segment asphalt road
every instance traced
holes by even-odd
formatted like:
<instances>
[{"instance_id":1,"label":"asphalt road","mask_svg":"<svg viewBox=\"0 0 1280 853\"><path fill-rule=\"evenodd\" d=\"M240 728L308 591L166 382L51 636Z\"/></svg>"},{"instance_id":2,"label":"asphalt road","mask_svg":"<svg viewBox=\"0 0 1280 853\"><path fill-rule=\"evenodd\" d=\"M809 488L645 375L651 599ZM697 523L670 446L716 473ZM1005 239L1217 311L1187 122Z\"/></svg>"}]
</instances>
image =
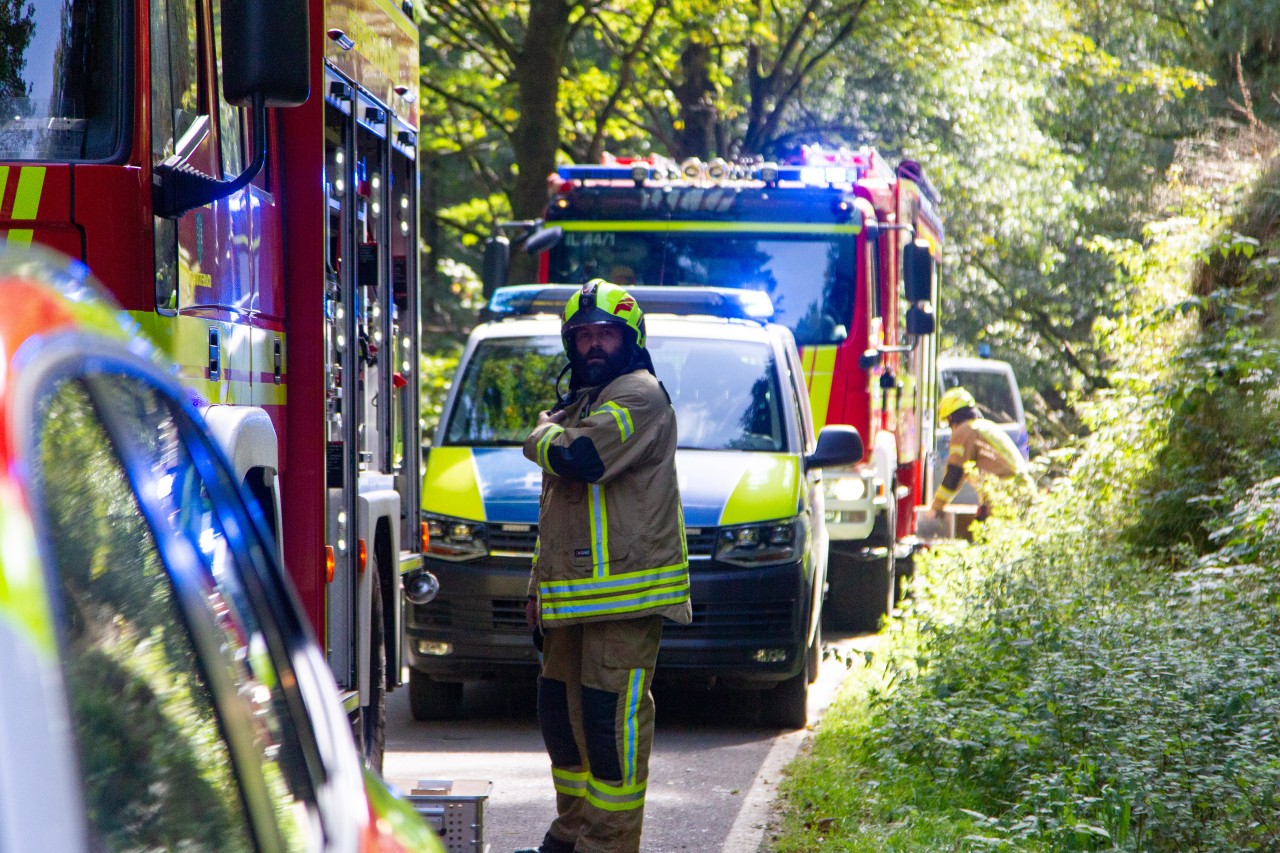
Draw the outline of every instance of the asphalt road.
<instances>
[{"instance_id":1,"label":"asphalt road","mask_svg":"<svg viewBox=\"0 0 1280 853\"><path fill-rule=\"evenodd\" d=\"M657 714L642 853L754 853L762 848L776 785L784 768L812 731L783 731L759 725L760 702L767 701L767 692L665 688L655 691ZM549 766L535 717L535 689L533 680L522 684L475 684L467 686L463 721L415 723L408 708L407 687L388 697L389 722L384 770L387 780L407 793L419 780L485 780L493 783L484 806L483 839L490 853L507 853L521 846L537 846L554 814ZM846 671L843 663L827 658L809 695L810 727L822 717ZM879 636L828 637L826 644L847 656L879 646Z\"/></svg>"}]
</instances>

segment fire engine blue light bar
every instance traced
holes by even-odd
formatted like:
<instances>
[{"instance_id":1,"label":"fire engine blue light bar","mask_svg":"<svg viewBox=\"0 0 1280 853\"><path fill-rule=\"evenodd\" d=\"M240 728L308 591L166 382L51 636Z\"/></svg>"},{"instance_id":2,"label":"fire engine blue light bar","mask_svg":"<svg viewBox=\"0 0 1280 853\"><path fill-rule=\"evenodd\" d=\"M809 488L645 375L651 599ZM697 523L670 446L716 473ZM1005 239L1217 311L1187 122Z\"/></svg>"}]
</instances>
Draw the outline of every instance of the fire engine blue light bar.
<instances>
[{"instance_id":1,"label":"fire engine blue light bar","mask_svg":"<svg viewBox=\"0 0 1280 853\"><path fill-rule=\"evenodd\" d=\"M562 166L557 169L558 176L564 180L634 180L633 166Z\"/></svg>"}]
</instances>

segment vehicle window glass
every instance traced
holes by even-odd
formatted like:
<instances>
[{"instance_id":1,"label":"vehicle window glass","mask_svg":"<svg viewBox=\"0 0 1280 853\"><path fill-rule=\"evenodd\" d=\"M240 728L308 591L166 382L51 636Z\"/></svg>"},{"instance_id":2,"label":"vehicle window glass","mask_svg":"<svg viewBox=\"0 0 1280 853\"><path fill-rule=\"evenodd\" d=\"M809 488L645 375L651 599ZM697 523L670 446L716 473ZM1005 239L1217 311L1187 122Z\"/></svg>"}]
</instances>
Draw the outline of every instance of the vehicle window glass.
<instances>
[{"instance_id":1,"label":"vehicle window glass","mask_svg":"<svg viewBox=\"0 0 1280 853\"><path fill-rule=\"evenodd\" d=\"M251 850L254 843L243 810L228 747L170 578L113 445L84 384L67 381L43 400L36 422L44 425L39 435L34 477L42 492L45 522L60 583L66 635L65 672L91 827L106 850Z\"/></svg>"},{"instance_id":2,"label":"vehicle window glass","mask_svg":"<svg viewBox=\"0 0 1280 853\"><path fill-rule=\"evenodd\" d=\"M123 0L64 0L60 2L7 3L0 24L5 60L0 66L0 160L102 160L114 156L123 141L124 62L127 47L123 28L128 17Z\"/></svg>"},{"instance_id":3,"label":"vehicle window glass","mask_svg":"<svg viewBox=\"0 0 1280 853\"><path fill-rule=\"evenodd\" d=\"M854 235L818 239L803 237L653 232L568 232L550 254L549 281L581 284L599 275L618 284L715 286L761 290L769 294L774 304L776 321L790 328L800 346L838 343L848 336L854 309Z\"/></svg>"},{"instance_id":4,"label":"vehicle window glass","mask_svg":"<svg viewBox=\"0 0 1280 853\"><path fill-rule=\"evenodd\" d=\"M229 178L239 175L243 171L244 129L243 111L225 101L221 85L222 73L222 1L216 0L212 5L213 42L217 65L218 82L215 88L218 107L218 117L220 129L220 143L224 177Z\"/></svg>"},{"instance_id":5,"label":"vehicle window glass","mask_svg":"<svg viewBox=\"0 0 1280 853\"><path fill-rule=\"evenodd\" d=\"M793 349L788 348L786 356L790 379L789 386L793 402L799 419L804 440L808 446L805 451L810 453L815 443L815 434L810 413L807 394L802 366L799 361L798 355Z\"/></svg>"},{"instance_id":6,"label":"vehicle window glass","mask_svg":"<svg viewBox=\"0 0 1280 853\"><path fill-rule=\"evenodd\" d=\"M202 111L199 99L198 18L194 0L158 0L152 4L151 32L152 142L153 159L157 162L175 153L178 142L192 126Z\"/></svg>"},{"instance_id":7,"label":"vehicle window glass","mask_svg":"<svg viewBox=\"0 0 1280 853\"><path fill-rule=\"evenodd\" d=\"M763 343L682 338L658 338L650 336L648 346L658 376L671 396L676 415L679 447L685 449L718 450L780 451L788 449L775 363L769 348Z\"/></svg>"},{"instance_id":8,"label":"vehicle window glass","mask_svg":"<svg viewBox=\"0 0 1280 853\"><path fill-rule=\"evenodd\" d=\"M1018 422L1017 407L1007 374L996 371L964 370L949 368L942 372L942 390L962 385L974 396L980 414L995 423L1014 423Z\"/></svg>"},{"instance_id":9,"label":"vehicle window glass","mask_svg":"<svg viewBox=\"0 0 1280 853\"><path fill-rule=\"evenodd\" d=\"M234 487L225 477L220 487L205 480L179 425L182 421L152 387L137 381L105 380L100 396L108 401L119 428L138 439L136 447L154 480L154 491L173 530L188 541L200 558L201 601L219 634L222 667L235 685L240 719L249 721L266 790L288 849L311 849L320 843L314 829L313 792L299 738L310 729L305 720L292 717L284 683L293 681L287 662L273 659L259 612L267 607L261 596L253 599L247 585L252 557L249 547L262 547L249 539L248 517L231 506L215 502L212 493L229 494Z\"/></svg>"},{"instance_id":10,"label":"vehicle window glass","mask_svg":"<svg viewBox=\"0 0 1280 853\"><path fill-rule=\"evenodd\" d=\"M559 336L535 338L512 338L494 339L480 343L467 364L445 433L444 444L520 446L537 421L537 413L550 407L556 401L555 382L567 360ZM561 388L568 389L567 376Z\"/></svg>"}]
</instances>

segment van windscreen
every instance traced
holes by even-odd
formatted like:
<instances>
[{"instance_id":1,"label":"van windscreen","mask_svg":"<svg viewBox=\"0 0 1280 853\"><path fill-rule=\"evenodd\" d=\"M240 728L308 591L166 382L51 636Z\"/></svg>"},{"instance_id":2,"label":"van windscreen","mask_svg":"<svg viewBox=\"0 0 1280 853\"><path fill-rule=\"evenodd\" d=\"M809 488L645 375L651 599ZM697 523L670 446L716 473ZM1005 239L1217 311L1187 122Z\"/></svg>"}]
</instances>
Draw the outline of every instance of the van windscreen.
<instances>
[{"instance_id":1,"label":"van windscreen","mask_svg":"<svg viewBox=\"0 0 1280 853\"><path fill-rule=\"evenodd\" d=\"M679 446L685 449L787 451L787 429L779 403L780 393L773 357L764 343L650 336L648 345L658 376L671 398L676 411ZM539 411L546 409L556 400L555 381L566 362L558 335L493 339L479 343L465 367L441 444L475 446L519 446L534 427Z\"/></svg>"}]
</instances>

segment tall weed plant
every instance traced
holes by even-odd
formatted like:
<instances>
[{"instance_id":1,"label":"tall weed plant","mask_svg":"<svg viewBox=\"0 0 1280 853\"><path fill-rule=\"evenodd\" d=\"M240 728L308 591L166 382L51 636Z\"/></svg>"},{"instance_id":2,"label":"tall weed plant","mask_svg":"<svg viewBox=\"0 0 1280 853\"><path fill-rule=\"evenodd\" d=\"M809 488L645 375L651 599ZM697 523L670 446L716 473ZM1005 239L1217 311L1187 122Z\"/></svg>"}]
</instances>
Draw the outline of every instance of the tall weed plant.
<instances>
[{"instance_id":1,"label":"tall weed plant","mask_svg":"<svg viewBox=\"0 0 1280 853\"><path fill-rule=\"evenodd\" d=\"M1280 254L1265 234L1238 240L1264 191L1242 195L1183 187L1182 206L1148 228L1141 244L1104 244L1135 284L1132 311L1102 330L1119 365L1108 391L1081 402L1092 433L1058 455L1060 474L1023 518L997 517L981 525L974 542L937 547L920 560L913 590L880 658L858 671L783 785L783 817L773 829L778 853L887 850L1220 851L1280 849L1280 633L1275 630L1280 589L1280 457L1273 438L1279 384L1266 259ZM1248 274L1201 292L1187 289L1193 274L1219 257ZM1255 179L1263 188L1278 186L1274 172Z\"/></svg>"}]
</instances>

